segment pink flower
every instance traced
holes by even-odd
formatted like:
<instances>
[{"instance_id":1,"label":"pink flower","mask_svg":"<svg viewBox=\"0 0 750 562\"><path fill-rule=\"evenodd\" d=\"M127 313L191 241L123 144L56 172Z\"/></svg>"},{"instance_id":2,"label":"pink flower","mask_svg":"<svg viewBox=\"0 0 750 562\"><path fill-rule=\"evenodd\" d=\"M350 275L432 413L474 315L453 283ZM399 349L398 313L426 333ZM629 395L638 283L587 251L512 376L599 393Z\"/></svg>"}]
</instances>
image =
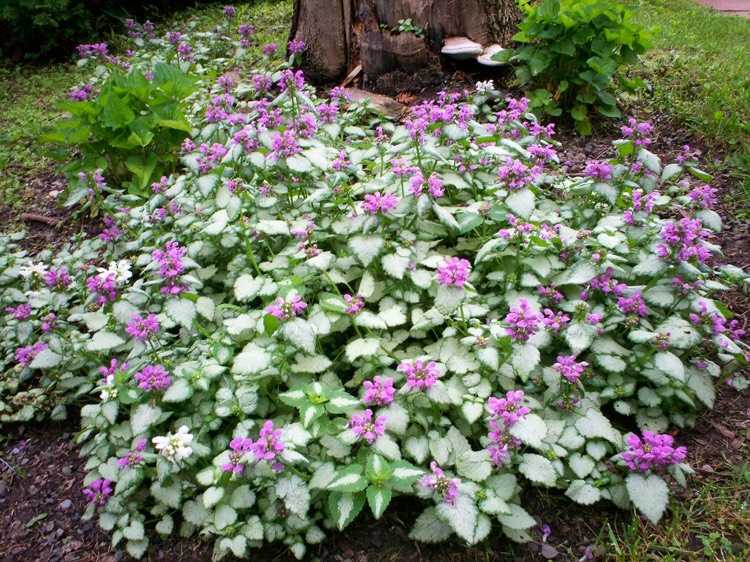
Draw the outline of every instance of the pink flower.
<instances>
[{"instance_id":1,"label":"pink flower","mask_svg":"<svg viewBox=\"0 0 750 562\"><path fill-rule=\"evenodd\" d=\"M41 351L47 349L48 345L42 342L38 342L32 345L17 348L15 352L15 358L18 364L24 367L28 366Z\"/></svg>"},{"instance_id":2,"label":"pink flower","mask_svg":"<svg viewBox=\"0 0 750 562\"><path fill-rule=\"evenodd\" d=\"M642 317L647 316L649 311L644 301L640 291L636 291L631 296L627 297L623 296L618 298L617 305L620 310L625 314L635 314Z\"/></svg>"},{"instance_id":3,"label":"pink flower","mask_svg":"<svg viewBox=\"0 0 750 562\"><path fill-rule=\"evenodd\" d=\"M365 302L363 297L359 295L351 296L353 295L346 293L348 294L344 294L344 299L347 306L345 312L350 315L355 315L363 309L365 305Z\"/></svg>"},{"instance_id":4,"label":"pink flower","mask_svg":"<svg viewBox=\"0 0 750 562\"><path fill-rule=\"evenodd\" d=\"M658 434L645 430L641 438L634 434L629 435L627 439L628 449L622 453L621 457L631 471L645 473L654 469L661 470L671 465L683 463L687 455L687 447L673 447L673 437L667 434Z\"/></svg>"},{"instance_id":5,"label":"pink flower","mask_svg":"<svg viewBox=\"0 0 750 562\"><path fill-rule=\"evenodd\" d=\"M546 307L543 311L544 316L543 323L546 328L554 332L558 332L564 329L570 320L570 317L566 314L562 312L555 312Z\"/></svg>"},{"instance_id":6,"label":"pink flower","mask_svg":"<svg viewBox=\"0 0 750 562\"><path fill-rule=\"evenodd\" d=\"M435 461L430 463L431 473L423 476L419 482L421 486L436 493L441 497L443 502L453 506L458 495L460 480L446 477L445 473Z\"/></svg>"},{"instance_id":7,"label":"pink flower","mask_svg":"<svg viewBox=\"0 0 750 562\"><path fill-rule=\"evenodd\" d=\"M252 451L254 443L251 438L243 437L235 437L230 442L230 448L229 461L221 466L222 471L226 472L230 472L234 474L241 474L244 470L248 455Z\"/></svg>"},{"instance_id":8,"label":"pink flower","mask_svg":"<svg viewBox=\"0 0 750 562\"><path fill-rule=\"evenodd\" d=\"M10 315L14 319L20 321L30 318L32 312L32 308L30 304L24 303L25 304L20 304L14 307L7 307L4 309L6 313Z\"/></svg>"},{"instance_id":9,"label":"pink flower","mask_svg":"<svg viewBox=\"0 0 750 562\"><path fill-rule=\"evenodd\" d=\"M370 408L358 414L353 414L349 424L350 428L359 439L364 439L369 444L374 443L376 439L384 434L385 430L385 426L387 419L384 415L377 416L373 422L373 413Z\"/></svg>"},{"instance_id":10,"label":"pink flower","mask_svg":"<svg viewBox=\"0 0 750 562\"><path fill-rule=\"evenodd\" d=\"M593 160L588 162L583 173L587 176L593 179L601 181L608 181L612 179L613 168L609 163L597 160Z\"/></svg>"},{"instance_id":11,"label":"pink flower","mask_svg":"<svg viewBox=\"0 0 750 562\"><path fill-rule=\"evenodd\" d=\"M288 320L301 314L306 310L307 305L300 296L295 294L290 297L288 301L281 297L280 297L273 303L266 308L267 313L281 320Z\"/></svg>"},{"instance_id":12,"label":"pink flower","mask_svg":"<svg viewBox=\"0 0 750 562\"><path fill-rule=\"evenodd\" d=\"M365 391L362 400L365 405L385 406L393 402L395 393L394 384L394 379L389 377L375 376L373 381L364 380L363 385Z\"/></svg>"},{"instance_id":13,"label":"pink flower","mask_svg":"<svg viewBox=\"0 0 750 562\"><path fill-rule=\"evenodd\" d=\"M172 379L164 367L158 364L156 365L148 365L140 371L135 373L134 377L140 388L146 391L165 391L172 383Z\"/></svg>"},{"instance_id":14,"label":"pink flower","mask_svg":"<svg viewBox=\"0 0 750 562\"><path fill-rule=\"evenodd\" d=\"M395 209L398 204L399 200L394 194L390 193L383 194L379 192L372 194L365 194L362 206L363 210L370 215L381 214L386 214Z\"/></svg>"},{"instance_id":15,"label":"pink flower","mask_svg":"<svg viewBox=\"0 0 750 562\"><path fill-rule=\"evenodd\" d=\"M471 269L471 265L468 260L456 257L446 257L442 263L438 266L437 273L437 278L439 283L445 286L463 287L469 277Z\"/></svg>"},{"instance_id":16,"label":"pink flower","mask_svg":"<svg viewBox=\"0 0 750 562\"><path fill-rule=\"evenodd\" d=\"M534 182L541 174L542 168L535 166L530 168L521 161L511 158L507 162L498 168L498 178L511 190L519 190Z\"/></svg>"},{"instance_id":17,"label":"pink flower","mask_svg":"<svg viewBox=\"0 0 750 562\"><path fill-rule=\"evenodd\" d=\"M96 479L88 486L83 489L83 494L85 495L88 502L97 506L102 506L106 504L113 491L111 484L111 481L104 479Z\"/></svg>"},{"instance_id":18,"label":"pink flower","mask_svg":"<svg viewBox=\"0 0 750 562\"><path fill-rule=\"evenodd\" d=\"M526 341L538 330L543 318L540 314L534 311L529 303L526 299L521 298L515 307L511 308L510 312L506 316L504 321L510 324L506 331L514 341Z\"/></svg>"},{"instance_id":19,"label":"pink flower","mask_svg":"<svg viewBox=\"0 0 750 562\"><path fill-rule=\"evenodd\" d=\"M522 405L525 394L522 390L517 390L513 391L508 391L504 398L491 397L488 399L487 406L491 414L495 418L501 418L506 427L510 427L531 411L528 407Z\"/></svg>"},{"instance_id":20,"label":"pink flower","mask_svg":"<svg viewBox=\"0 0 750 562\"><path fill-rule=\"evenodd\" d=\"M160 328L157 316L150 312L145 318L137 314L133 315L126 327L126 332L132 337L140 341L145 341L152 335L157 334Z\"/></svg>"},{"instance_id":21,"label":"pink flower","mask_svg":"<svg viewBox=\"0 0 750 562\"><path fill-rule=\"evenodd\" d=\"M569 383L576 384L589 365L586 361L578 362L577 363L575 355L558 355L556 362L553 366L553 369L560 373Z\"/></svg>"},{"instance_id":22,"label":"pink flower","mask_svg":"<svg viewBox=\"0 0 750 562\"><path fill-rule=\"evenodd\" d=\"M441 375L440 371L436 362L432 361L426 362L420 359L410 361L404 361L398 366L397 370L406 374L406 387L410 390L424 391L434 386Z\"/></svg>"},{"instance_id":23,"label":"pink flower","mask_svg":"<svg viewBox=\"0 0 750 562\"><path fill-rule=\"evenodd\" d=\"M306 49L306 45L304 41L295 39L288 42L288 49L289 53L294 54L301 54Z\"/></svg>"},{"instance_id":24,"label":"pink flower","mask_svg":"<svg viewBox=\"0 0 750 562\"><path fill-rule=\"evenodd\" d=\"M58 268L52 267L45 273L44 278L45 285L49 288L66 288L72 283L72 279L68 272L66 266L62 266Z\"/></svg>"},{"instance_id":25,"label":"pink flower","mask_svg":"<svg viewBox=\"0 0 750 562\"><path fill-rule=\"evenodd\" d=\"M258 441L253 442L251 451L257 462L264 461L269 462L274 470L279 471L283 469L283 465L277 459L280 454L284 451L285 447L281 439L282 434L282 430L274 428L274 423L270 420L266 420L261 429Z\"/></svg>"},{"instance_id":26,"label":"pink flower","mask_svg":"<svg viewBox=\"0 0 750 562\"><path fill-rule=\"evenodd\" d=\"M277 43L270 42L272 43L265 44L262 49L262 53L266 56L270 57L274 55L276 52L278 48L276 44Z\"/></svg>"},{"instance_id":27,"label":"pink flower","mask_svg":"<svg viewBox=\"0 0 750 562\"><path fill-rule=\"evenodd\" d=\"M147 441L144 437L137 440L137 441L133 449L127 453L122 457L118 459L117 464L120 469L131 468L138 465L143 462L144 459L141 453L146 450Z\"/></svg>"},{"instance_id":28,"label":"pink flower","mask_svg":"<svg viewBox=\"0 0 750 562\"><path fill-rule=\"evenodd\" d=\"M490 419L488 423L488 438L490 442L486 449L493 464L498 467L505 465L509 462L512 451L520 447L522 443L519 439L509 434L508 427L505 423L499 423L497 419Z\"/></svg>"},{"instance_id":29,"label":"pink flower","mask_svg":"<svg viewBox=\"0 0 750 562\"><path fill-rule=\"evenodd\" d=\"M117 297L116 288L116 275L113 273L103 273L90 277L85 281L88 289L92 294L97 307L101 307L109 302L115 301Z\"/></svg>"}]
</instances>

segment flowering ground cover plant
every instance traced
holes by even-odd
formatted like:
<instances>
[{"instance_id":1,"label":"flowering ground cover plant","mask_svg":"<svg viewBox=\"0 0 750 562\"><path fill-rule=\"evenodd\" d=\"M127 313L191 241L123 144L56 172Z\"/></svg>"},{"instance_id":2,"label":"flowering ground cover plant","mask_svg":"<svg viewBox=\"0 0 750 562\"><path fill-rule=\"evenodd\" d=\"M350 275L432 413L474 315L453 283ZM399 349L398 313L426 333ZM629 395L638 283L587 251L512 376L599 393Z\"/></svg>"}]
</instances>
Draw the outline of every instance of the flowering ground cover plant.
<instances>
[{"instance_id":1,"label":"flowering ground cover plant","mask_svg":"<svg viewBox=\"0 0 750 562\"><path fill-rule=\"evenodd\" d=\"M482 541L495 526L513 540L525 541L536 522L519 501L525 484L558 489L582 505L608 500L623 508L633 505L655 523L667 507L669 478L685 484L689 453L666 432L691 425L699 408L713 405L715 382L734 378L748 351L740 328L716 298L721 291L748 281L744 271L720 263L713 237L721 227L714 192L687 152L666 166L649 149L649 124L629 122L609 161L592 161L579 176L559 172L553 127L540 125L527 110L527 100L501 100L495 91L445 95L417 106L402 125L381 119L337 90L321 100L288 63L276 68L257 60L250 75L223 73L233 60L185 60L185 68L201 77L192 110L193 134L182 146L183 172L156 181L146 201L113 192L103 203L110 214L103 236L31 258L16 249L12 236L1 239L3 421L65 415L65 405L90 394L78 439L86 456L88 513L136 558L148 548L147 521L160 533L216 535L215 556L245 556L266 541L283 541L299 558L330 529L343 529L365 510L380 518L396 494L420 497L424 507L411 532L413 539L435 543L456 535L468 544ZM131 63L142 72L176 52L201 54L203 41L241 48L252 32L242 27L215 36L158 38Z\"/></svg>"}]
</instances>

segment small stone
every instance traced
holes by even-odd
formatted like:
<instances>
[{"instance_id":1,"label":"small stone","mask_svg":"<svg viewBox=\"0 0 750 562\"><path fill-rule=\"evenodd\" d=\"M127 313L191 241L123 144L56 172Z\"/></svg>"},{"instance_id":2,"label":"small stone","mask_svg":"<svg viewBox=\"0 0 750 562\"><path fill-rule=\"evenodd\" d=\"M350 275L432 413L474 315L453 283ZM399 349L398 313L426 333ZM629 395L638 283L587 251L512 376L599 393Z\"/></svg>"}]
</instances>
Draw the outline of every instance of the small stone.
<instances>
[{"instance_id":1,"label":"small stone","mask_svg":"<svg viewBox=\"0 0 750 562\"><path fill-rule=\"evenodd\" d=\"M66 466L62 468L62 473L65 475L70 475L72 472L72 470L70 466Z\"/></svg>"},{"instance_id":2,"label":"small stone","mask_svg":"<svg viewBox=\"0 0 750 562\"><path fill-rule=\"evenodd\" d=\"M559 554L556 548L549 544L545 543L541 547L540 551L540 555L546 559L552 559L556 558Z\"/></svg>"},{"instance_id":3,"label":"small stone","mask_svg":"<svg viewBox=\"0 0 750 562\"><path fill-rule=\"evenodd\" d=\"M71 500L69 499L65 499L67 500L63 500L60 504L60 508L64 510L67 510L71 508L73 504Z\"/></svg>"}]
</instances>

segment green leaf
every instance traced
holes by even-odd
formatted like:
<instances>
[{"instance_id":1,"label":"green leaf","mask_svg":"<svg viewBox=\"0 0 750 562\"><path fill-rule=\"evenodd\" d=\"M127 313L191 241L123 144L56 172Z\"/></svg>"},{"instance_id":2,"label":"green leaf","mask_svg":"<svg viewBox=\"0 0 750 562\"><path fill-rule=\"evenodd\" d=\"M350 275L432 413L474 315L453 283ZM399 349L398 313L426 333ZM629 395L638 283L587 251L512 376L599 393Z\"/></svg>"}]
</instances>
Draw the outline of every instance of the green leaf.
<instances>
[{"instance_id":1,"label":"green leaf","mask_svg":"<svg viewBox=\"0 0 750 562\"><path fill-rule=\"evenodd\" d=\"M531 481L538 484L542 484L549 487L555 486L558 475L552 463L543 456L535 454L524 454L523 459L519 467L519 471Z\"/></svg>"},{"instance_id":2,"label":"green leaf","mask_svg":"<svg viewBox=\"0 0 750 562\"><path fill-rule=\"evenodd\" d=\"M106 331L101 331L94 334L93 338L87 343L86 348L89 351L96 352L109 350L119 346L126 342L116 334Z\"/></svg>"},{"instance_id":3,"label":"green leaf","mask_svg":"<svg viewBox=\"0 0 750 562\"><path fill-rule=\"evenodd\" d=\"M509 504L510 510L510 514L504 514L498 515L498 521L506 527L516 530L524 530L536 526L537 524L536 520L523 508L516 504Z\"/></svg>"},{"instance_id":4,"label":"green leaf","mask_svg":"<svg viewBox=\"0 0 750 562\"><path fill-rule=\"evenodd\" d=\"M343 469L338 471L327 487L328 490L336 492L342 492L351 493L363 491L367 486L367 481L362 473L362 466L356 464L347 466Z\"/></svg>"},{"instance_id":5,"label":"green leaf","mask_svg":"<svg viewBox=\"0 0 750 562\"><path fill-rule=\"evenodd\" d=\"M39 352L30 363L29 368L34 369L46 369L54 367L60 364L63 357L55 353L48 348L46 348Z\"/></svg>"},{"instance_id":6,"label":"green leaf","mask_svg":"<svg viewBox=\"0 0 750 562\"><path fill-rule=\"evenodd\" d=\"M535 198L533 192L528 189L521 190L512 192L505 200L505 205L515 214L523 218L529 218L535 207Z\"/></svg>"},{"instance_id":7,"label":"green leaf","mask_svg":"<svg viewBox=\"0 0 750 562\"><path fill-rule=\"evenodd\" d=\"M590 505L596 502L601 498L601 494L600 490L583 480L574 480L570 485L564 494L577 503L584 505Z\"/></svg>"},{"instance_id":8,"label":"green leaf","mask_svg":"<svg viewBox=\"0 0 750 562\"><path fill-rule=\"evenodd\" d=\"M625 482L628 493L631 500L637 509L647 517L651 522L655 524L660 520L666 509L668 502L668 487L665 481L660 477L656 475L643 475L635 473L631 473L626 478Z\"/></svg>"},{"instance_id":9,"label":"green leaf","mask_svg":"<svg viewBox=\"0 0 750 562\"><path fill-rule=\"evenodd\" d=\"M328 500L328 504L329 512L337 528L341 531L352 522L362 510L365 502L365 494L361 493L352 494L350 493L334 493L329 495Z\"/></svg>"},{"instance_id":10,"label":"green leaf","mask_svg":"<svg viewBox=\"0 0 750 562\"><path fill-rule=\"evenodd\" d=\"M368 503L375 519L379 519L387 508L392 498L392 491L389 487L372 485L367 488L366 494Z\"/></svg>"},{"instance_id":11,"label":"green leaf","mask_svg":"<svg viewBox=\"0 0 750 562\"><path fill-rule=\"evenodd\" d=\"M214 516L214 523L217 529L220 530L235 523L237 519L237 513L234 508L226 504L222 504L217 509Z\"/></svg>"},{"instance_id":12,"label":"green leaf","mask_svg":"<svg viewBox=\"0 0 750 562\"><path fill-rule=\"evenodd\" d=\"M416 520L412 529L409 534L409 539L427 543L433 543L442 542L448 539L453 531L450 525L449 525L439 517L435 507L431 506L424 510Z\"/></svg>"},{"instance_id":13,"label":"green leaf","mask_svg":"<svg viewBox=\"0 0 750 562\"><path fill-rule=\"evenodd\" d=\"M477 482L481 482L487 479L492 472L492 466L487 450L484 449L479 451L466 451L459 456L456 460L456 470L459 475Z\"/></svg>"},{"instance_id":14,"label":"green leaf","mask_svg":"<svg viewBox=\"0 0 750 562\"><path fill-rule=\"evenodd\" d=\"M175 380L166 391L162 397L163 402L181 402L190 398L193 394L193 390L189 382L184 379L180 378Z\"/></svg>"},{"instance_id":15,"label":"green leaf","mask_svg":"<svg viewBox=\"0 0 750 562\"><path fill-rule=\"evenodd\" d=\"M184 327L187 328L191 327L196 315L196 307L194 303L186 299L173 298L167 301L166 306L166 313L170 318Z\"/></svg>"}]
</instances>

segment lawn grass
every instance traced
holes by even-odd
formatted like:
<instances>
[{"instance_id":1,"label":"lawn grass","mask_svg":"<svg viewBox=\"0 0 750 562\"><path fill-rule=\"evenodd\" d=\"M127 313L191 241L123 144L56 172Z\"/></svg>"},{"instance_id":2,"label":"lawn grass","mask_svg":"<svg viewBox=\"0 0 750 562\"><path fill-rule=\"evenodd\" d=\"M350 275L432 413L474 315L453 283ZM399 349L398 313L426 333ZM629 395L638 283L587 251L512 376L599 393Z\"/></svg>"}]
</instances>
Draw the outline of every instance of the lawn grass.
<instances>
[{"instance_id":1,"label":"lawn grass","mask_svg":"<svg viewBox=\"0 0 750 562\"><path fill-rule=\"evenodd\" d=\"M51 166L52 161L44 156L45 149L37 140L38 135L59 116L58 103L65 98L69 90L87 77L91 69L80 70L74 62L49 65L0 64L0 172L0 205L19 207L23 202L24 187L28 179L43 172ZM276 42L279 46L279 54L283 56L292 14L292 0L261 0L237 5L236 23L249 22L256 27L256 42L258 54L262 45L269 42ZM197 29L206 30L216 25L224 17L219 3L212 5L185 10L175 13L157 25L157 32L162 33L172 29L183 29L191 22L195 22ZM122 38L105 37L116 46L126 45ZM71 62L74 56L71 52Z\"/></svg>"},{"instance_id":2,"label":"lawn grass","mask_svg":"<svg viewBox=\"0 0 750 562\"><path fill-rule=\"evenodd\" d=\"M651 560L674 562L685 560L742 561L750 560L750 467L746 464L726 469L726 473L714 474L698 483L694 478L689 485L689 497L671 503L671 513L656 526L649 525L640 518L634 516L627 524L617 525L608 524L599 537L600 548L612 560L619 562L639 562Z\"/></svg>"},{"instance_id":3,"label":"lawn grass","mask_svg":"<svg viewBox=\"0 0 750 562\"><path fill-rule=\"evenodd\" d=\"M698 4L693 0L627 0L626 4L632 9L636 20L653 31L653 49L643 56L643 63L629 68L628 75L644 78L649 85L637 95L636 104L669 115L676 122L687 127L714 149L714 153L708 156L726 155L726 162L737 180L740 191L744 196L746 211L750 217L750 19L720 13Z\"/></svg>"},{"instance_id":4,"label":"lawn grass","mask_svg":"<svg viewBox=\"0 0 750 562\"><path fill-rule=\"evenodd\" d=\"M20 202L23 187L27 179L46 169L50 164L50 160L44 157L42 149L35 138L58 116L57 105L66 96L67 92L83 78L84 73L73 64L57 64L52 66L0 66L0 159L0 204L15 206Z\"/></svg>"}]
</instances>

